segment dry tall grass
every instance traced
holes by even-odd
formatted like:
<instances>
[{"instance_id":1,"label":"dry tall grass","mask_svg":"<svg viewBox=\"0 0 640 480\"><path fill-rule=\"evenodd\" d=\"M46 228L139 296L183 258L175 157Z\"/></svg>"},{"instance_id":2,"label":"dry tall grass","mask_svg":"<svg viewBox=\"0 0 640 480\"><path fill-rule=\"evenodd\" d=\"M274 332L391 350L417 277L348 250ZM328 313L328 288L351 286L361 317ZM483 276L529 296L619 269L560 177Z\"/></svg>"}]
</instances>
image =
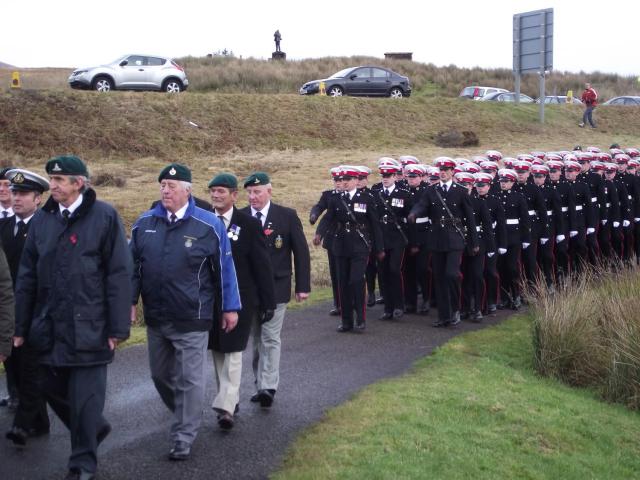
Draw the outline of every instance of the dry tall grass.
<instances>
[{"instance_id":1,"label":"dry tall grass","mask_svg":"<svg viewBox=\"0 0 640 480\"><path fill-rule=\"evenodd\" d=\"M544 375L557 378L571 385L598 389L606 400L622 403L633 409L640 409L640 272L635 268L617 268L613 270L597 269L569 282L553 295L539 288L533 307L535 360L537 370Z\"/></svg>"}]
</instances>

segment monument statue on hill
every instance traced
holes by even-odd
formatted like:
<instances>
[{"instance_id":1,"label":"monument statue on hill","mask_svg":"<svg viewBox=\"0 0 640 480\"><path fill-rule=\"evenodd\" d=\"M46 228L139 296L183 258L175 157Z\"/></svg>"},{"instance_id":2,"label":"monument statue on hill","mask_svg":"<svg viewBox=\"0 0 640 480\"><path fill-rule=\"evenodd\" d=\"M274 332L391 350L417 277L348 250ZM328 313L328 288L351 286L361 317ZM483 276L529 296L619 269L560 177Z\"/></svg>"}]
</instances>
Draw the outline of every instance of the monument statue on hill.
<instances>
[{"instance_id":1,"label":"monument statue on hill","mask_svg":"<svg viewBox=\"0 0 640 480\"><path fill-rule=\"evenodd\" d=\"M272 53L272 60L286 60L286 53L281 51L280 43L282 38L281 34L280 34L279 30L276 30L274 34L274 41L276 46L276 50Z\"/></svg>"}]
</instances>

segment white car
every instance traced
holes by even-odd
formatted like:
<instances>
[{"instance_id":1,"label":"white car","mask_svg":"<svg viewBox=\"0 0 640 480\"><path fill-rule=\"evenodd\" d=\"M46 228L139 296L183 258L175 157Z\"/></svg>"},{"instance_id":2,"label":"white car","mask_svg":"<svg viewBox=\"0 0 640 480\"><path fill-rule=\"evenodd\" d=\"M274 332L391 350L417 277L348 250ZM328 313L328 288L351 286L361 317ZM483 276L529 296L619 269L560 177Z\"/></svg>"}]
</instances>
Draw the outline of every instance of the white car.
<instances>
[{"instance_id":1,"label":"white car","mask_svg":"<svg viewBox=\"0 0 640 480\"><path fill-rule=\"evenodd\" d=\"M113 90L149 90L164 91L170 93L177 93L187 89L189 83L184 68L171 59L157 56L133 54L120 57L111 63L95 67L75 69L68 79L68 83L72 88L81 89L91 89L102 92L107 92Z\"/></svg>"},{"instance_id":2,"label":"white car","mask_svg":"<svg viewBox=\"0 0 640 480\"><path fill-rule=\"evenodd\" d=\"M474 86L464 87L459 96L461 97L468 98L475 100L480 100L486 95L499 92L508 92L508 90L501 88L496 87Z\"/></svg>"}]
</instances>

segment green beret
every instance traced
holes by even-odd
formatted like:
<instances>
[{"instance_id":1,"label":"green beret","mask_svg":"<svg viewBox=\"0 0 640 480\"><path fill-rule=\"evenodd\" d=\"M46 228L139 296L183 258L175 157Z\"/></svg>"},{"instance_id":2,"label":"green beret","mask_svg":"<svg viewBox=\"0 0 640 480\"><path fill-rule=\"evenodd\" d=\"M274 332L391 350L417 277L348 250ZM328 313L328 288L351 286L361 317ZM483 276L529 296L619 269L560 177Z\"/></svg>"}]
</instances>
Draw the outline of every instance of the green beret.
<instances>
[{"instance_id":1,"label":"green beret","mask_svg":"<svg viewBox=\"0 0 640 480\"><path fill-rule=\"evenodd\" d=\"M208 188L219 186L229 188L235 190L238 186L237 178L233 174L227 173L221 173L214 177L208 184Z\"/></svg>"},{"instance_id":2,"label":"green beret","mask_svg":"<svg viewBox=\"0 0 640 480\"><path fill-rule=\"evenodd\" d=\"M45 169L49 175L77 175L87 177L89 177L88 171L86 165L79 157L72 155L61 155L50 159L46 164Z\"/></svg>"},{"instance_id":3,"label":"green beret","mask_svg":"<svg viewBox=\"0 0 640 480\"><path fill-rule=\"evenodd\" d=\"M191 172L187 166L176 163L173 163L163 168L158 178L158 183L165 179L183 181L191 183L192 179Z\"/></svg>"},{"instance_id":4,"label":"green beret","mask_svg":"<svg viewBox=\"0 0 640 480\"><path fill-rule=\"evenodd\" d=\"M7 167L0 169L0 180L10 180L6 175L9 171L13 169L15 167Z\"/></svg>"},{"instance_id":5,"label":"green beret","mask_svg":"<svg viewBox=\"0 0 640 480\"><path fill-rule=\"evenodd\" d=\"M267 173L261 172L254 172L245 179L244 184L244 188L251 186L266 185L270 183L270 179Z\"/></svg>"}]
</instances>

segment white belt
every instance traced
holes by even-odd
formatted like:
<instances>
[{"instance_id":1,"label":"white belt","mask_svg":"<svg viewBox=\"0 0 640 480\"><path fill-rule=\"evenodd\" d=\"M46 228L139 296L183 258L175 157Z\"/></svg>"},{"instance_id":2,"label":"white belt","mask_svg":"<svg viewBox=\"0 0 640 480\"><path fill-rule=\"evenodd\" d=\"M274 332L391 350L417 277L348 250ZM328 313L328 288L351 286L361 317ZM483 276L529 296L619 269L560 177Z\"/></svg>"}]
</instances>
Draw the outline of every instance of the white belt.
<instances>
[{"instance_id":1,"label":"white belt","mask_svg":"<svg viewBox=\"0 0 640 480\"><path fill-rule=\"evenodd\" d=\"M548 216L552 216L553 212L552 210L547 210L547 214Z\"/></svg>"},{"instance_id":2,"label":"white belt","mask_svg":"<svg viewBox=\"0 0 640 480\"><path fill-rule=\"evenodd\" d=\"M577 205L575 208L576 211L581 211L583 208L583 206L581 205Z\"/></svg>"},{"instance_id":3,"label":"white belt","mask_svg":"<svg viewBox=\"0 0 640 480\"><path fill-rule=\"evenodd\" d=\"M609 208L611 205L611 203L606 203L606 207Z\"/></svg>"},{"instance_id":4,"label":"white belt","mask_svg":"<svg viewBox=\"0 0 640 480\"><path fill-rule=\"evenodd\" d=\"M534 210L530 210L529 209L528 213L531 217L532 216L536 214L536 211Z\"/></svg>"},{"instance_id":5,"label":"white belt","mask_svg":"<svg viewBox=\"0 0 640 480\"><path fill-rule=\"evenodd\" d=\"M591 200L592 204L593 203L597 202L597 197L592 197Z\"/></svg>"},{"instance_id":6,"label":"white belt","mask_svg":"<svg viewBox=\"0 0 640 480\"><path fill-rule=\"evenodd\" d=\"M506 224L509 225L518 225L519 223L519 219L506 219Z\"/></svg>"},{"instance_id":7,"label":"white belt","mask_svg":"<svg viewBox=\"0 0 640 480\"><path fill-rule=\"evenodd\" d=\"M420 218L416 218L415 223L418 224L426 223L430 223L430 218L428 217L422 217Z\"/></svg>"},{"instance_id":8,"label":"white belt","mask_svg":"<svg viewBox=\"0 0 640 480\"><path fill-rule=\"evenodd\" d=\"M632 199L632 195L628 195L628 199L631 200Z\"/></svg>"},{"instance_id":9,"label":"white belt","mask_svg":"<svg viewBox=\"0 0 640 480\"><path fill-rule=\"evenodd\" d=\"M562 207L561 210L562 212L566 212L568 211L568 207Z\"/></svg>"},{"instance_id":10,"label":"white belt","mask_svg":"<svg viewBox=\"0 0 640 480\"><path fill-rule=\"evenodd\" d=\"M480 226L476 226L476 230L477 232L481 232L482 227Z\"/></svg>"},{"instance_id":11,"label":"white belt","mask_svg":"<svg viewBox=\"0 0 640 480\"><path fill-rule=\"evenodd\" d=\"M497 222L493 222L492 225L492 229L495 229L497 224Z\"/></svg>"}]
</instances>

